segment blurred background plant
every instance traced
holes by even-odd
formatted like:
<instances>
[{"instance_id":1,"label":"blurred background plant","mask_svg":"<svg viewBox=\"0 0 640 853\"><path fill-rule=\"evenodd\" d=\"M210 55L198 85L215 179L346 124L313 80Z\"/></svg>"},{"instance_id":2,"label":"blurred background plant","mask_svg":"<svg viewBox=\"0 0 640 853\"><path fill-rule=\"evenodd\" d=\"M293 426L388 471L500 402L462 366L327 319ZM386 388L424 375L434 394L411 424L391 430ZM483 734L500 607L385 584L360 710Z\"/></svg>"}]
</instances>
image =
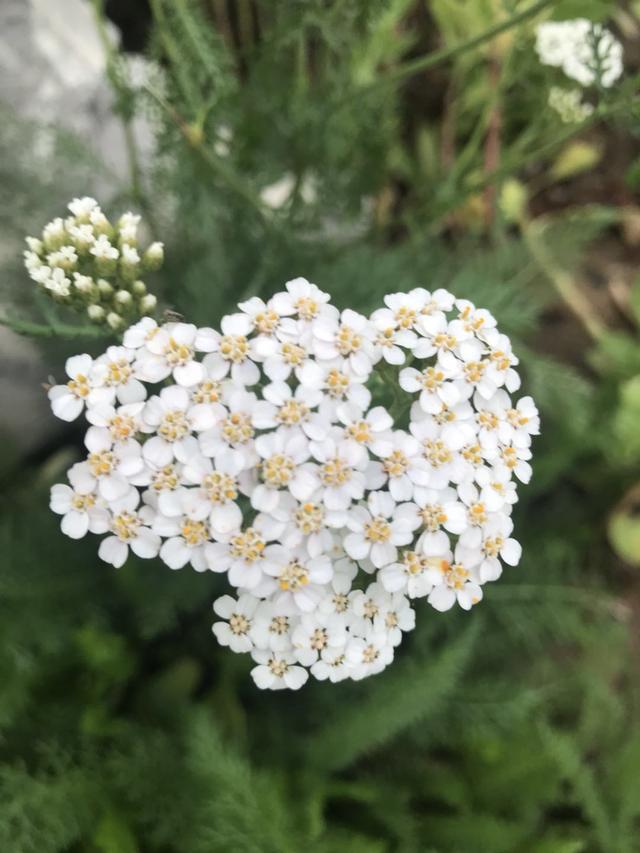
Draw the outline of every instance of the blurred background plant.
<instances>
[{"instance_id":1,"label":"blurred background plant","mask_svg":"<svg viewBox=\"0 0 640 853\"><path fill-rule=\"evenodd\" d=\"M97 560L93 544L65 540L47 508L47 489L80 454L80 432L47 424L25 452L7 426L2 450L0 614L0 850L10 853L197 853L257 851L568 853L640 850L640 722L638 711L637 631L640 614L640 308L639 105L640 5L632 0L510 2L497 0L270 0L156 0L78 4L90 18L112 94L107 118L117 122L127 173L122 179L84 132L5 103L0 108L1 323L33 338L44 355L39 382L60 371L66 354L102 349L109 328L89 325L39 291L22 267L23 237L40 232L73 195L95 194L114 217L129 207L144 217L144 243L164 241L166 264L147 284L162 306L211 326L242 297L269 294L297 274L316 281L340 305L370 312L389 291L443 286L492 310L522 359L525 389L534 395L544 418L531 483L514 517L525 557L472 614L422 612L393 669L361 684L309 685L299 695L258 695L247 676L250 663L218 648L209 630L220 579L131 561L118 572ZM610 86L598 70L584 88L536 52L537 25L580 17L605 27L622 43L624 71ZM3 390L7 419L14 398Z\"/></svg>"}]
</instances>

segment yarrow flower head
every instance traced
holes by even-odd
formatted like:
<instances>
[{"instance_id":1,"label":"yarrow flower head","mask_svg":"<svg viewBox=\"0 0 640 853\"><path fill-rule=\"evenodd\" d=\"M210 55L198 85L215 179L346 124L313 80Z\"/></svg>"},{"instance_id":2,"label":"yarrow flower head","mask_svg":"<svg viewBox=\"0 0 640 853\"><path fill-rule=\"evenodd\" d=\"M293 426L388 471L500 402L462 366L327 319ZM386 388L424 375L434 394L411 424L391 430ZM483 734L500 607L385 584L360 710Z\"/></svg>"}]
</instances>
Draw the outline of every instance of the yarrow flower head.
<instances>
[{"instance_id":1,"label":"yarrow flower head","mask_svg":"<svg viewBox=\"0 0 640 853\"><path fill-rule=\"evenodd\" d=\"M490 313L441 289L389 294L370 318L349 309L339 312L317 286L299 277L266 301L254 296L221 321L220 329L142 318L124 332L122 344L95 358L83 353L66 361L66 380L48 391L54 415L69 421L86 414L86 458L68 470L68 483L52 487L50 508L61 516L61 531L75 539L90 532L103 536L98 556L119 568L131 553L142 559L158 558L171 568L223 574L231 590L214 601L213 635L233 652L251 655L253 681L262 689L299 689L309 677L332 682L369 677L390 665L403 636L415 626L414 599L424 598L438 612L457 606L467 611L482 600L484 588L521 559L511 517L519 483L529 481L532 437L539 432L539 415L531 397L511 398L520 386L517 357ZM107 245L110 227L91 199L73 202L76 253L86 250L104 264L136 257L118 245L118 259ZM71 226L59 221L46 228L47 252L58 252L60 264L76 264L72 252L61 253ZM133 241L138 218L125 216L118 227ZM394 407L386 408L389 385L394 385Z\"/></svg>"},{"instance_id":2,"label":"yarrow flower head","mask_svg":"<svg viewBox=\"0 0 640 853\"><path fill-rule=\"evenodd\" d=\"M70 215L63 219L58 217L46 225L40 238L28 237L23 259L30 278L52 299L86 315L93 322L106 325L113 330L121 330L137 319L154 311L157 300L148 290L142 277L160 268L163 262L163 244L158 242L152 243L143 252L140 246L138 232L141 216L125 212L114 225L107 218L94 198L74 198L68 205Z\"/></svg>"},{"instance_id":3,"label":"yarrow flower head","mask_svg":"<svg viewBox=\"0 0 640 853\"><path fill-rule=\"evenodd\" d=\"M584 87L588 87L597 82L604 88L610 88L623 73L623 50L621 44L608 29L599 24L583 18L565 21L550 21L539 24L536 30L536 50L542 64L560 68L566 76L574 80Z\"/></svg>"}]
</instances>

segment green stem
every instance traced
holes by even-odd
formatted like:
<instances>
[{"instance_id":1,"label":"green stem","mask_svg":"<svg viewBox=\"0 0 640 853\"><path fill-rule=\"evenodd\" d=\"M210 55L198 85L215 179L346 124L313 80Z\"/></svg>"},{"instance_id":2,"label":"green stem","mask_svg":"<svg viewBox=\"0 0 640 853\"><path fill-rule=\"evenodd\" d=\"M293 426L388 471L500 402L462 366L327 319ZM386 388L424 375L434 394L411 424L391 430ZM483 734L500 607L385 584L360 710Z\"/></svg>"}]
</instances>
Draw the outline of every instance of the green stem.
<instances>
[{"instance_id":1,"label":"green stem","mask_svg":"<svg viewBox=\"0 0 640 853\"><path fill-rule=\"evenodd\" d=\"M532 258L536 263L541 271L551 283L565 303L580 321L591 338L595 341L600 340L607 331L606 327L599 319L590 302L577 286L572 275L558 266L548 249L544 236L544 225L538 221L534 222L528 220L523 216L520 222L520 229L525 244Z\"/></svg>"},{"instance_id":2,"label":"green stem","mask_svg":"<svg viewBox=\"0 0 640 853\"><path fill-rule=\"evenodd\" d=\"M462 43L435 51L425 56L410 60L398 66L395 70L380 77L369 84L351 91L344 99L345 103L353 97L360 97L364 94L381 87L398 83L404 79L446 61L454 58L481 45L533 17L555 2L555 0L540 0L525 10L489 28L478 35Z\"/></svg>"},{"instance_id":3,"label":"green stem","mask_svg":"<svg viewBox=\"0 0 640 853\"><path fill-rule=\"evenodd\" d=\"M0 325L9 328L17 334L36 337L54 337L77 338L81 337L100 338L112 337L113 333L104 327L94 326L74 326L60 323L42 324L4 317L0 317Z\"/></svg>"},{"instance_id":4,"label":"green stem","mask_svg":"<svg viewBox=\"0 0 640 853\"><path fill-rule=\"evenodd\" d=\"M213 153L205 144L202 130L189 124L164 97L147 85L144 87L147 92L158 104L177 127L188 144L201 158L210 170L220 179L224 181L237 195L245 200L259 215L266 228L272 231L284 233L281 223L271 213L262 201L259 195L244 181L242 177Z\"/></svg>"}]
</instances>

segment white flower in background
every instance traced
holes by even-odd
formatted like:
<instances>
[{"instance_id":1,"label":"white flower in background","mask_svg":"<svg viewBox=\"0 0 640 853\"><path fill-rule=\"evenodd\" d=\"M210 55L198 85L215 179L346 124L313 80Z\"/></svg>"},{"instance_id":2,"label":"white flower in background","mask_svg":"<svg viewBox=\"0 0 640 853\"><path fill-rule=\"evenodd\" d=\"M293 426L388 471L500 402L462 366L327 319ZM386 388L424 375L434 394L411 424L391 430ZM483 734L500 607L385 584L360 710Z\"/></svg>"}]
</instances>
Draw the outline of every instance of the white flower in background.
<instances>
[{"instance_id":1,"label":"white flower in background","mask_svg":"<svg viewBox=\"0 0 640 853\"><path fill-rule=\"evenodd\" d=\"M542 64L558 67L569 77L587 88L598 80L604 88L609 88L623 73L623 51L622 46L609 30L599 24L583 18L558 22L543 22L536 28L536 50Z\"/></svg>"},{"instance_id":2,"label":"white flower in background","mask_svg":"<svg viewBox=\"0 0 640 853\"><path fill-rule=\"evenodd\" d=\"M556 86L552 86L549 91L548 102L549 106L557 113L563 123L569 124L576 123L580 123L586 120L589 116L593 114L594 108L592 104L584 102L581 90L577 89L566 89Z\"/></svg>"},{"instance_id":3,"label":"white flower in background","mask_svg":"<svg viewBox=\"0 0 640 853\"><path fill-rule=\"evenodd\" d=\"M48 396L51 403L53 413L56 417L69 422L75 420L82 412L92 389L91 376L93 361L90 355L84 354L68 358L65 364L65 371L70 380L64 385L56 385L49 389Z\"/></svg>"},{"instance_id":4,"label":"white flower in background","mask_svg":"<svg viewBox=\"0 0 640 853\"><path fill-rule=\"evenodd\" d=\"M499 579L505 565L516 566L521 554L510 517L520 483L529 480L532 436L539 433L539 416L532 398L510 399L520 385L511 344L490 313L443 290L389 294L370 320L351 309L339 312L324 293L305 279L296 279L268 300L252 297L223 319L221 332L189 324L141 319L124 332L122 346L113 346L95 360L86 354L67 360L68 383L49 390L53 410L66 421L76 418L86 407L88 457L68 471L69 486L58 484L51 491L51 506L67 535L106 534L98 549L101 558L119 568L131 551L142 559L158 556L169 568L219 572L237 593L216 598L213 634L232 651L253 655L253 680L262 689L298 689L310 676L331 682L368 677L390 665L405 632L415 627L414 599L425 598L436 610L469 609L483 598L483 585ZM118 252L119 267L148 266L147 253L137 251L138 216L125 214L114 231L91 199L74 201L75 219L51 225L40 240L29 240L25 261L31 273L54 287L73 273L76 298L108 291L109 281L72 271L95 245L105 267L115 259L107 243ZM361 589L361 571L373 582ZM394 398L389 410L378 403Z\"/></svg>"}]
</instances>

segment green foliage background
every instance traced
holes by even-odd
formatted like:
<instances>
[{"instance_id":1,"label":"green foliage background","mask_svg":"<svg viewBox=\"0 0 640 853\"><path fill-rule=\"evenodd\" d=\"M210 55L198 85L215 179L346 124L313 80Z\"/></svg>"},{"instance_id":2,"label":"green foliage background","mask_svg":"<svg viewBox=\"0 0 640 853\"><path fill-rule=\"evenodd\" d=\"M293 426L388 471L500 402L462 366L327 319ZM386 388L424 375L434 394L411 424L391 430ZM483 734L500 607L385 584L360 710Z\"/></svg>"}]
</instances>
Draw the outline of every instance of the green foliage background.
<instances>
[{"instance_id":1,"label":"green foliage background","mask_svg":"<svg viewBox=\"0 0 640 853\"><path fill-rule=\"evenodd\" d=\"M111 49L109 72L124 128L142 111L154 121L158 151L153 163L141 163L132 140L130 185L110 206L140 208L155 238L165 240L167 264L155 283L164 304L201 324L213 324L242 297L271 294L298 274L315 281L340 305L371 312L389 291L444 286L491 309L521 356L524 386L541 407L544 434L535 444L534 475L514 514L524 561L489 589L480 609L440 614L418 601L418 625L387 672L360 684L310 684L297 694L260 694L248 676L250 662L217 646L210 632L212 599L222 591L221 579L130 559L119 572L97 560L94 540L68 541L48 508L48 489L81 454L80 428L69 427L26 460L5 452L0 471L0 852L7 853L584 853L640 850L640 731L637 702L637 582L607 543L607 518L640 475L638 431L640 346L631 325L585 343L572 365L550 356L545 324L558 299L558 277L574 274L592 243L618 227L618 209L589 203L534 222L526 199L552 178L558 151L579 174L570 141L597 125L600 134L638 134L640 124L632 69L614 91L601 91L590 127L564 126L545 106L552 74L534 58L533 25L544 16L572 17L575 4L390 0L237 2L232 39L222 13L230 4L154 0L150 53L164 67L164 77L133 86L123 58ZM43 162L34 155L34 128L3 109L0 122L0 221L7 250L1 278L11 299L7 322L31 321L55 373L70 352L101 349L101 341L50 336L58 321L74 322L35 298L19 263L24 233L36 233L72 196L85 194L102 168L76 140L55 132L52 155ZM487 171L483 145L498 103L502 122L501 160ZM289 174L294 189L280 210L265 206L259 190ZM617 19L617 3L584 2L578 14ZM623 530L625 556L633 562L637 552ZM312 181L316 197L305 202L304 182ZM633 526L633 515L620 510L616 517Z\"/></svg>"}]
</instances>

